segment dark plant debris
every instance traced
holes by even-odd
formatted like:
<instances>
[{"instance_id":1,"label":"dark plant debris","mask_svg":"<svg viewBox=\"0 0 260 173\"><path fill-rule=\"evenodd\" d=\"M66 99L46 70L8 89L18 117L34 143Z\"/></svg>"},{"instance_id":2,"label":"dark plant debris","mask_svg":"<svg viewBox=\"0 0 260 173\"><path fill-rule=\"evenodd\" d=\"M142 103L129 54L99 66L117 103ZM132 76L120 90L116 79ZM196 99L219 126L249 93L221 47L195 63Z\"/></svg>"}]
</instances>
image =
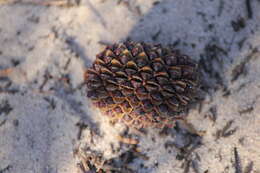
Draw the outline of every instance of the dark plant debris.
<instances>
[{"instance_id":1,"label":"dark plant debris","mask_svg":"<svg viewBox=\"0 0 260 173\"><path fill-rule=\"evenodd\" d=\"M224 127L222 128L224 129L217 130L216 135L216 140L217 140L221 137L228 137L232 135L236 132L238 128L237 127L232 129L230 129L231 125L233 124L233 120L229 120L231 121L228 121Z\"/></svg>"},{"instance_id":2,"label":"dark plant debris","mask_svg":"<svg viewBox=\"0 0 260 173\"><path fill-rule=\"evenodd\" d=\"M12 59L11 58L11 62L14 67L18 66L20 64L20 60Z\"/></svg>"},{"instance_id":3,"label":"dark plant debris","mask_svg":"<svg viewBox=\"0 0 260 173\"><path fill-rule=\"evenodd\" d=\"M248 113L251 113L254 109L254 107L253 106L249 106L249 107L239 110L240 115Z\"/></svg>"},{"instance_id":4,"label":"dark plant debris","mask_svg":"<svg viewBox=\"0 0 260 173\"><path fill-rule=\"evenodd\" d=\"M6 123L6 119L5 119L1 122L0 123L0 127L4 125Z\"/></svg>"},{"instance_id":5,"label":"dark plant debris","mask_svg":"<svg viewBox=\"0 0 260 173\"><path fill-rule=\"evenodd\" d=\"M110 42L105 40L101 40L97 42L99 43L98 44L102 45L103 46L111 46L113 44Z\"/></svg>"},{"instance_id":6,"label":"dark plant debris","mask_svg":"<svg viewBox=\"0 0 260 173\"><path fill-rule=\"evenodd\" d=\"M13 89L9 88L11 89L7 88L4 88L0 87L0 95L2 93L15 94L19 92L19 90L17 89L11 88Z\"/></svg>"},{"instance_id":7,"label":"dark plant debris","mask_svg":"<svg viewBox=\"0 0 260 173\"><path fill-rule=\"evenodd\" d=\"M244 145L245 137L241 137L241 139L240 137L238 141L239 143L240 144L243 146Z\"/></svg>"},{"instance_id":8,"label":"dark plant debris","mask_svg":"<svg viewBox=\"0 0 260 173\"><path fill-rule=\"evenodd\" d=\"M153 35L152 36L152 40L155 41L156 41L159 35L161 34L161 30L159 30Z\"/></svg>"},{"instance_id":9,"label":"dark plant debris","mask_svg":"<svg viewBox=\"0 0 260 173\"><path fill-rule=\"evenodd\" d=\"M168 140L169 141L166 141L164 145L165 149L172 148L178 148L176 144L172 141ZM182 160L183 158L181 155L177 155L176 157L180 159L177 160ZM182 158L182 159L181 159L181 158Z\"/></svg>"},{"instance_id":10,"label":"dark plant debris","mask_svg":"<svg viewBox=\"0 0 260 173\"><path fill-rule=\"evenodd\" d=\"M200 100L198 104L198 111L200 114L203 108L204 104L203 100Z\"/></svg>"},{"instance_id":11,"label":"dark plant debris","mask_svg":"<svg viewBox=\"0 0 260 173\"><path fill-rule=\"evenodd\" d=\"M19 125L19 120L15 119L14 121L13 119L13 125L16 127L20 126Z\"/></svg>"},{"instance_id":12,"label":"dark plant debris","mask_svg":"<svg viewBox=\"0 0 260 173\"><path fill-rule=\"evenodd\" d=\"M245 173L252 173L253 169L254 163L253 161L250 161L248 165L245 167L244 172Z\"/></svg>"},{"instance_id":13,"label":"dark plant debris","mask_svg":"<svg viewBox=\"0 0 260 173\"><path fill-rule=\"evenodd\" d=\"M217 90L218 89L224 85L223 78L221 71L223 67L224 62L223 61L223 56L227 56L228 54L228 52L223 48L222 48L214 39L208 43L205 47L204 49L204 53L200 55L199 66L199 70L200 68L202 76L204 75L209 76L204 78L210 78L210 82L208 81L204 81L202 80L201 82L203 85L202 89L207 92L211 89ZM204 77L200 78L203 79Z\"/></svg>"},{"instance_id":14,"label":"dark plant debris","mask_svg":"<svg viewBox=\"0 0 260 173\"><path fill-rule=\"evenodd\" d=\"M201 137L195 134L193 134L188 131L187 132L187 137L189 142L182 147L178 146L174 141L168 140L165 144L164 143L165 149L172 148L172 147L178 150L176 157L177 160L182 161L182 163L181 168L183 169L183 173L187 173L190 172L191 169L193 169L193 172L198 173L199 171L199 166L198 164L201 160L200 156L194 151L202 145L201 141ZM178 123L176 123L176 125L175 129L177 132L181 130L178 126Z\"/></svg>"},{"instance_id":15,"label":"dark plant debris","mask_svg":"<svg viewBox=\"0 0 260 173\"><path fill-rule=\"evenodd\" d=\"M0 104L0 116L3 114L8 115L13 109L9 103L8 100L3 100Z\"/></svg>"},{"instance_id":16,"label":"dark plant debris","mask_svg":"<svg viewBox=\"0 0 260 173\"><path fill-rule=\"evenodd\" d=\"M0 173L5 173L9 172L12 167L11 165L7 165L9 166L4 167L6 168L0 169Z\"/></svg>"},{"instance_id":17,"label":"dark plant debris","mask_svg":"<svg viewBox=\"0 0 260 173\"><path fill-rule=\"evenodd\" d=\"M175 40L171 46L174 48L180 44L181 40L178 38L179 39Z\"/></svg>"},{"instance_id":18,"label":"dark plant debris","mask_svg":"<svg viewBox=\"0 0 260 173\"><path fill-rule=\"evenodd\" d=\"M228 129L230 128L233 123L233 120L229 120L231 121L228 121L224 127L221 132L221 136L224 136L227 132L228 134Z\"/></svg>"},{"instance_id":19,"label":"dark plant debris","mask_svg":"<svg viewBox=\"0 0 260 173\"><path fill-rule=\"evenodd\" d=\"M66 63L64 67L64 70L67 70L71 62L71 58L69 58Z\"/></svg>"},{"instance_id":20,"label":"dark plant debris","mask_svg":"<svg viewBox=\"0 0 260 173\"><path fill-rule=\"evenodd\" d=\"M192 159L191 158L191 154L195 152L194 151L202 145L201 141L201 137L195 137L195 136L190 138L190 143L187 145L181 148L178 148L173 142L168 144L169 146L173 146L179 149L179 153L177 154L176 159L181 160L185 159L186 160ZM170 144L172 145L169 145Z\"/></svg>"},{"instance_id":21,"label":"dark plant debris","mask_svg":"<svg viewBox=\"0 0 260 173\"><path fill-rule=\"evenodd\" d=\"M199 154L197 153L195 153L196 159L199 161L201 161L201 158Z\"/></svg>"},{"instance_id":22,"label":"dark plant debris","mask_svg":"<svg viewBox=\"0 0 260 173\"><path fill-rule=\"evenodd\" d=\"M215 105L211 107L210 108L206 114L205 116L209 118L209 119L215 123L217 118L217 106Z\"/></svg>"},{"instance_id":23,"label":"dark plant debris","mask_svg":"<svg viewBox=\"0 0 260 173\"><path fill-rule=\"evenodd\" d=\"M224 87L222 91L223 92L222 96L225 97L226 97L230 96L231 92L227 87Z\"/></svg>"},{"instance_id":24,"label":"dark plant debris","mask_svg":"<svg viewBox=\"0 0 260 173\"><path fill-rule=\"evenodd\" d=\"M43 77L44 77L44 79L42 83L39 88L39 89L41 92L46 84L47 84L48 80L52 79L54 77L47 71L46 71Z\"/></svg>"},{"instance_id":25,"label":"dark plant debris","mask_svg":"<svg viewBox=\"0 0 260 173\"><path fill-rule=\"evenodd\" d=\"M231 77L232 76L231 82L233 82L238 79L241 75L244 75L244 77L247 73L246 68L246 64L250 62L249 61L253 59L254 57L255 59L254 55L259 52L257 48L253 48L250 54L247 55L249 56L245 56L247 57L243 60L242 61L240 64L236 65L232 71Z\"/></svg>"},{"instance_id":26,"label":"dark plant debris","mask_svg":"<svg viewBox=\"0 0 260 173\"><path fill-rule=\"evenodd\" d=\"M170 134L170 130L172 130L168 127L164 127L159 133L159 134L161 137L165 137L169 135Z\"/></svg>"},{"instance_id":27,"label":"dark plant debris","mask_svg":"<svg viewBox=\"0 0 260 173\"><path fill-rule=\"evenodd\" d=\"M238 92L242 89L245 88L245 87L249 82L245 83L243 83L240 85L239 86L235 91Z\"/></svg>"},{"instance_id":28,"label":"dark plant debris","mask_svg":"<svg viewBox=\"0 0 260 173\"><path fill-rule=\"evenodd\" d=\"M54 99L53 98L45 97L44 96L44 100L49 103L48 109L49 108L53 110L56 108L56 103Z\"/></svg>"},{"instance_id":29,"label":"dark plant debris","mask_svg":"<svg viewBox=\"0 0 260 173\"><path fill-rule=\"evenodd\" d=\"M232 135L236 132L238 128L237 127L233 129L226 132L222 134L222 137L228 137Z\"/></svg>"},{"instance_id":30,"label":"dark plant debris","mask_svg":"<svg viewBox=\"0 0 260 173\"><path fill-rule=\"evenodd\" d=\"M246 25L245 20L243 17L239 17L238 19L234 21L235 20L231 21L231 25L234 31L237 32L244 28L245 28Z\"/></svg>"},{"instance_id":31,"label":"dark plant debris","mask_svg":"<svg viewBox=\"0 0 260 173\"><path fill-rule=\"evenodd\" d=\"M221 16L224 6L225 1L224 0L220 0L219 3L218 12L218 16Z\"/></svg>"},{"instance_id":32,"label":"dark plant debris","mask_svg":"<svg viewBox=\"0 0 260 173\"><path fill-rule=\"evenodd\" d=\"M249 20L250 19L252 19L253 15L253 13L251 5L251 0L245 0L246 4L246 7Z\"/></svg>"},{"instance_id":33,"label":"dark plant debris","mask_svg":"<svg viewBox=\"0 0 260 173\"><path fill-rule=\"evenodd\" d=\"M76 125L79 129L77 136L77 139L80 140L82 135L82 131L88 127L88 125L83 122L80 122L76 123Z\"/></svg>"},{"instance_id":34,"label":"dark plant debris","mask_svg":"<svg viewBox=\"0 0 260 173\"><path fill-rule=\"evenodd\" d=\"M128 10L132 12L134 14L140 16L142 15L142 10L141 12L140 6L130 3L132 1L118 0L117 3L119 6L121 4L128 8Z\"/></svg>"},{"instance_id":35,"label":"dark plant debris","mask_svg":"<svg viewBox=\"0 0 260 173\"><path fill-rule=\"evenodd\" d=\"M188 161L185 161L182 167L184 168L184 169L183 173L189 173L191 162L191 160L186 160Z\"/></svg>"},{"instance_id":36,"label":"dark plant debris","mask_svg":"<svg viewBox=\"0 0 260 173\"><path fill-rule=\"evenodd\" d=\"M155 6L161 3L159 2L161 1L156 1L152 3L154 4L153 5Z\"/></svg>"},{"instance_id":37,"label":"dark plant debris","mask_svg":"<svg viewBox=\"0 0 260 173\"><path fill-rule=\"evenodd\" d=\"M236 147L234 147L234 154L235 164L234 162L235 166L234 164L235 169L235 173L242 173L242 167L240 157L238 153L238 151Z\"/></svg>"},{"instance_id":38,"label":"dark plant debris","mask_svg":"<svg viewBox=\"0 0 260 173\"><path fill-rule=\"evenodd\" d=\"M84 149L83 151L78 151L78 150L74 153L80 160L80 164L79 162L78 166L82 173L87 173L85 172L92 173L113 173L123 173L121 172L128 173L134 173L138 171L132 169L134 168L130 168L128 165L134 162L134 160L139 158L140 159L145 160L149 159L148 157L139 152L135 145L129 149L129 150L124 152L118 157L110 159L106 159L104 158L102 153L95 151L94 151L89 148Z\"/></svg>"},{"instance_id":39,"label":"dark plant debris","mask_svg":"<svg viewBox=\"0 0 260 173\"><path fill-rule=\"evenodd\" d=\"M242 38L237 44L238 44L239 50L241 50L246 40L246 38Z\"/></svg>"},{"instance_id":40,"label":"dark plant debris","mask_svg":"<svg viewBox=\"0 0 260 173\"><path fill-rule=\"evenodd\" d=\"M246 63L241 63L238 65L232 70L232 75L231 73L232 77L231 82L233 82L238 79L241 75L244 75L244 77L247 73L245 67Z\"/></svg>"}]
</instances>

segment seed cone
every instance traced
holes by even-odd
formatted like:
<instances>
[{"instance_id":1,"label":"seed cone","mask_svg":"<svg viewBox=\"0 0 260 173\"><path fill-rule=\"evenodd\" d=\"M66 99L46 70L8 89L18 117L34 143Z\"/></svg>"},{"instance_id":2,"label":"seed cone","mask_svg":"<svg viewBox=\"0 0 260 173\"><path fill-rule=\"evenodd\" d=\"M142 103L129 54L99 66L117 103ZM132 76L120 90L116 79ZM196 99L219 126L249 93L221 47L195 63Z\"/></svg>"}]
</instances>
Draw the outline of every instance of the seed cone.
<instances>
[{"instance_id":1,"label":"seed cone","mask_svg":"<svg viewBox=\"0 0 260 173\"><path fill-rule=\"evenodd\" d=\"M97 55L92 67L86 70L85 77L85 81L88 88L87 95L92 101L94 105L98 108L113 121L120 121L131 127L139 128L148 127L155 127L174 126L174 121L180 117L180 113L186 109L193 99L195 95L197 86L197 64L187 56L183 55L169 47L163 47L160 45L152 45L144 43L139 43L128 41L123 43L107 46L104 51Z\"/></svg>"}]
</instances>

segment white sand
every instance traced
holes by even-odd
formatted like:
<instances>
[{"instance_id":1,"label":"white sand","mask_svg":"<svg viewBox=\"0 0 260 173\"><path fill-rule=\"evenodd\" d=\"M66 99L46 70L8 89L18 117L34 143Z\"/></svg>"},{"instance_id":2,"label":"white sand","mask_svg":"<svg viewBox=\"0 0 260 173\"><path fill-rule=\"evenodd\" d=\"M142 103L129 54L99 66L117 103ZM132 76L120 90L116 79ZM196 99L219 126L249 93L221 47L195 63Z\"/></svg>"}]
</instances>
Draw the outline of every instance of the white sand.
<instances>
[{"instance_id":1,"label":"white sand","mask_svg":"<svg viewBox=\"0 0 260 173\"><path fill-rule=\"evenodd\" d=\"M252 160L254 164L251 173L260 173L260 30L259 26L260 16L260 2L256 0L251 1L253 14L251 19L248 18L245 0L232 0L228 1L220 0L162 0L158 5L153 5L154 1L135 0L130 2L130 8L122 3L118 5L116 0L82 0L79 6L69 7L47 7L20 3L12 4L0 4L0 70L13 67L13 61L19 61L19 65L15 67L9 75L9 79L0 79L0 89L4 88L11 81L9 88L19 90L14 94L0 91L0 173L57 173L76 172L76 160L73 156L73 149L79 145L86 145L93 149L104 153L105 158L117 157L121 152L112 153L111 142L116 149L120 147L115 137L125 129L123 125L118 124L113 128L102 115L92 108L85 95L84 88L78 89L83 80L83 74L85 67L90 65L99 51L104 47L100 42L113 43L130 37L134 40L166 44L172 44L178 40L181 41L176 47L198 61L203 58L208 60L213 58L211 66L207 65L214 73L212 77L205 73L202 77L210 87L217 87L216 92L211 88L205 99L200 114L197 108L190 111L188 120L197 129L205 132L202 138L203 145L193 152L190 158L196 158L196 153L202 158L198 162L198 173L227 173L235 172L234 163L234 147L237 148L243 170ZM156 129L149 129L147 136L143 136L138 146L150 159L146 161L135 160L133 164L138 172L171 173L184 172L180 165L184 162L176 159L178 150L173 147L165 148L165 142L175 142L180 146L185 144L185 140L173 130L171 135L162 138ZM215 135L218 129L222 129L230 119L234 121L230 129L237 128L236 132L228 137L220 137L217 141ZM246 75L240 75L237 80L231 82L233 69L242 62L245 62ZM231 25L231 21L237 21L240 17L244 18L245 26L236 33ZM218 109L215 123L205 116L212 105ZM83 133L81 141L77 139L78 129L77 122L83 122L89 126ZM216 51L217 56L211 57L204 48L208 44L222 47ZM97 136L91 141L89 128L98 130L101 136ZM230 91L230 96L223 96L223 85ZM46 73L52 76L43 87ZM8 111L2 111L7 102L12 109ZM61 79L67 75L70 79L70 85ZM216 81L215 74L219 74L223 83ZM141 161L147 169L140 168ZM247 63L245 61L248 56L252 57ZM254 54L252 49L258 49ZM190 173L195 171L190 167ZM239 47L243 40L243 46Z\"/></svg>"}]
</instances>

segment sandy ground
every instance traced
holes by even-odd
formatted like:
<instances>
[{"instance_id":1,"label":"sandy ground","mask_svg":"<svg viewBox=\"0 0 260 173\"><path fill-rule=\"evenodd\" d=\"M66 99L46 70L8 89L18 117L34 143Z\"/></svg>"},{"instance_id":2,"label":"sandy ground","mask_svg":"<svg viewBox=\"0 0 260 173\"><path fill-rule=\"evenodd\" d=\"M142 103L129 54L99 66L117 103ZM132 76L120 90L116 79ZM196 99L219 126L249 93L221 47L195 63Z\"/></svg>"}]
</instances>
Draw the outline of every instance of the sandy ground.
<instances>
[{"instance_id":1,"label":"sandy ground","mask_svg":"<svg viewBox=\"0 0 260 173\"><path fill-rule=\"evenodd\" d=\"M0 71L0 173L66 173L77 172L80 160L74 150L81 148L101 153L102 159L107 160L115 158L120 159L122 154L130 150L131 146L117 142L117 136L127 130L122 124L111 125L106 118L93 108L86 97L85 88L82 84L85 67L90 66L96 55L107 43L119 42L128 38L137 41L144 41L152 43L174 44L176 48L190 56L200 64L202 82L200 102L189 112L188 120L202 136L196 136L181 128L168 129L163 131L156 129L148 129L146 133L136 136L140 142L136 145L140 151L139 155L127 163L132 172L175 173L186 173L190 172L201 173L260 173L260 25L260 0L254 0L173 0L150 1L134 0L130 1L102 0L83 0L79 2L71 2L71 6L60 7L54 4L47 6L43 2L51 2L38 0L32 1L24 0L8 3L2 0L0 4L0 70L12 69L8 71Z\"/></svg>"}]
</instances>

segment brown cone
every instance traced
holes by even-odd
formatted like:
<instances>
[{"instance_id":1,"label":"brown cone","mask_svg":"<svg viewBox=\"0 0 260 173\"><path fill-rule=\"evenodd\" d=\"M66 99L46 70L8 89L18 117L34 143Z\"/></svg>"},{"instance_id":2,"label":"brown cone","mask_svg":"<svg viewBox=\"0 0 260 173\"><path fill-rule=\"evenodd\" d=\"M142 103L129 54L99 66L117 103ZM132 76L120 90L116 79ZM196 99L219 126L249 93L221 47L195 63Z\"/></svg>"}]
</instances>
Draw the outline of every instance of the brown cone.
<instances>
[{"instance_id":1,"label":"brown cone","mask_svg":"<svg viewBox=\"0 0 260 173\"><path fill-rule=\"evenodd\" d=\"M168 47L162 47L159 45L152 45L144 43L137 43L130 41L105 47L106 49L97 55L92 67L88 69L85 74L85 79L88 90L88 97L93 101L94 105L100 109L104 114L108 116L114 121L121 121L131 127L139 128L152 126L157 127L172 126L177 118L184 109L186 109L193 99L196 92L197 84L197 64L187 56L179 54L178 52Z\"/></svg>"}]
</instances>

